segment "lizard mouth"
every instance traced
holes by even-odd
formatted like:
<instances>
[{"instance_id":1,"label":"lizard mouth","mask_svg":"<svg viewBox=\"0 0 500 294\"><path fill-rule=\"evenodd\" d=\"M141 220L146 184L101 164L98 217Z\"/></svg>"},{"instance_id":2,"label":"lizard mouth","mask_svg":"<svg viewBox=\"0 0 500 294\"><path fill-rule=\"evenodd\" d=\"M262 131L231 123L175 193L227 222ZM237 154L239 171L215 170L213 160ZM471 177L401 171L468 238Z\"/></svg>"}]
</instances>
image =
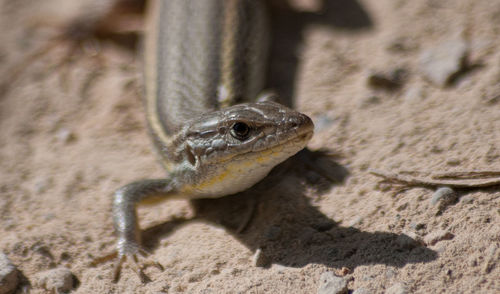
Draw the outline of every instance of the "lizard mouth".
<instances>
[{"instance_id":1,"label":"lizard mouth","mask_svg":"<svg viewBox=\"0 0 500 294\"><path fill-rule=\"evenodd\" d=\"M308 141L312 138L313 134L313 131L307 133L300 135L299 134L298 140L301 141Z\"/></svg>"},{"instance_id":2,"label":"lizard mouth","mask_svg":"<svg viewBox=\"0 0 500 294\"><path fill-rule=\"evenodd\" d=\"M273 153L280 153L287 154L288 157L304 148L313 136L314 132L314 125L311 119L307 116L303 114L299 113L294 119L294 121L288 122L284 129L288 131L281 133L276 140L274 146L262 146L262 148L255 149L249 152L265 152L268 150Z\"/></svg>"},{"instance_id":3,"label":"lizard mouth","mask_svg":"<svg viewBox=\"0 0 500 294\"><path fill-rule=\"evenodd\" d=\"M295 149L300 148L296 152L300 151L300 149L304 148L307 143L312 137L314 133L314 124L310 118L306 115L301 113L295 112L292 116L285 120L284 124L285 125L281 127L283 131L278 130L275 135L276 139L270 142L274 142L273 146L263 146L260 148L256 148L251 151L264 151L267 149L277 150L289 147L291 151L291 149Z\"/></svg>"},{"instance_id":4,"label":"lizard mouth","mask_svg":"<svg viewBox=\"0 0 500 294\"><path fill-rule=\"evenodd\" d=\"M220 164L232 160L243 162L251 162L257 159L256 163L265 161L264 157L269 156L273 162L283 160L304 148L313 135L314 131L314 122L306 115L275 103L268 102L244 105L237 105L226 111L225 117L234 116L238 119L227 120L224 137L213 141L208 147L200 145L200 151L196 154L202 154L204 164ZM232 133L235 123L246 124L248 129L235 130L241 132L245 131L249 139L240 139ZM201 121L199 128L216 129L216 120L208 121ZM207 136L217 136L216 131L206 132ZM206 134L202 132L192 133L198 136ZM238 117L230 112L238 112Z\"/></svg>"},{"instance_id":5,"label":"lizard mouth","mask_svg":"<svg viewBox=\"0 0 500 294\"><path fill-rule=\"evenodd\" d=\"M286 144L290 141L292 141L295 143L299 143L303 142L304 144L308 142L312 137L314 132L314 124L311 119L306 115L301 113L297 113L290 118L285 124L285 128L291 129L295 132L295 136L291 138L287 138L279 145Z\"/></svg>"}]
</instances>

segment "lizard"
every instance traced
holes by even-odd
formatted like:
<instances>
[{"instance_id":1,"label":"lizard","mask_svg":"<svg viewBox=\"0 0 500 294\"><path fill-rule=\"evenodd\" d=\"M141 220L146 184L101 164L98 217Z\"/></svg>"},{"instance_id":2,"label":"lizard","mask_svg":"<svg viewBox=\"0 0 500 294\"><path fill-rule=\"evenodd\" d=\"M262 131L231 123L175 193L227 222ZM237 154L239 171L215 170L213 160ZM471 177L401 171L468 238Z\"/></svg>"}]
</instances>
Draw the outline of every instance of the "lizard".
<instances>
[{"instance_id":1,"label":"lizard","mask_svg":"<svg viewBox=\"0 0 500 294\"><path fill-rule=\"evenodd\" d=\"M162 179L147 179L129 183L115 191L113 198L112 213L117 238L114 280L118 281L122 264L129 258L141 274L142 265L137 258L146 254L141 245L141 236L136 209L138 205L172 199L216 198L234 194L248 189L267 175L272 168L304 148L313 135L314 124L307 115L271 101L254 101L263 90L269 35L269 23L265 0L154 0L149 3L144 45L145 106L149 132L161 162L168 175Z\"/></svg>"}]
</instances>

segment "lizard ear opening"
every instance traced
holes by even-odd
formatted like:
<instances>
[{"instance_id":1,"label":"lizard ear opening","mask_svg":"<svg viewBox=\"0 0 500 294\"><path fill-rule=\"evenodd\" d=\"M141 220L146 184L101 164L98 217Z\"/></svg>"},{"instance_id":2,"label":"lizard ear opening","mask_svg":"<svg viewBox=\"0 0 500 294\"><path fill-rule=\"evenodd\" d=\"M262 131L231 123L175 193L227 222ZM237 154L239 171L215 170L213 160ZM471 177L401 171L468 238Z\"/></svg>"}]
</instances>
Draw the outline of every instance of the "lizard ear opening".
<instances>
[{"instance_id":1,"label":"lizard ear opening","mask_svg":"<svg viewBox=\"0 0 500 294\"><path fill-rule=\"evenodd\" d=\"M194 166L196 165L196 158L194 154L192 149L189 144L186 144L185 150L186 154L186 158L191 165Z\"/></svg>"}]
</instances>

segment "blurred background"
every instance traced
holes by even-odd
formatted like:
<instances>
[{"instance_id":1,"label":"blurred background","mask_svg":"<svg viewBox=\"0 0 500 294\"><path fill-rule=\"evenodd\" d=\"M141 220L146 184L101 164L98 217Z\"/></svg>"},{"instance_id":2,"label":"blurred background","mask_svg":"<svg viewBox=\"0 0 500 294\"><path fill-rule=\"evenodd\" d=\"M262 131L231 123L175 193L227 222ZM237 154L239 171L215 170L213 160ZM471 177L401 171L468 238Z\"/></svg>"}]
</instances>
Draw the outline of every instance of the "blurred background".
<instances>
[{"instance_id":1,"label":"blurred background","mask_svg":"<svg viewBox=\"0 0 500 294\"><path fill-rule=\"evenodd\" d=\"M360 293L498 293L500 289L500 194L498 187L461 191L456 201L440 211L431 201L434 191L422 188L395 193L377 184L379 179L369 174L369 169L437 171L498 170L500 166L500 1L472 0L307 0L269 1L273 38L266 86L277 91L284 101L311 116L317 128L309 149L328 149L336 154L335 162L350 174L343 182L325 186L325 180L306 167L289 168L285 176L274 179L268 192L260 192L258 212L248 230L238 235L216 217L209 222L196 220L193 208L184 200L139 210L143 229L167 222L168 226L154 236L149 247L153 258L165 266L165 271L147 270L153 281L143 286L129 267L118 285L111 282L111 263L89 267L92 258L112 251L115 242L111 217L111 195L116 188L135 179L164 177L164 172L151 151L142 102L143 91L141 46L145 1L64 0L1 0L0 5L0 250L17 271L19 289L30 287L38 294L52 289L48 282L70 276L67 289L79 293L133 292L138 293L204 292L287 293L315 293L325 272L331 272L346 279L348 289ZM257 248L267 248L268 268L255 267L251 261ZM214 212L221 218L231 214L231 205L215 202ZM54 274L51 270L64 267L68 272ZM189 220L180 226L177 219Z\"/></svg>"}]
</instances>

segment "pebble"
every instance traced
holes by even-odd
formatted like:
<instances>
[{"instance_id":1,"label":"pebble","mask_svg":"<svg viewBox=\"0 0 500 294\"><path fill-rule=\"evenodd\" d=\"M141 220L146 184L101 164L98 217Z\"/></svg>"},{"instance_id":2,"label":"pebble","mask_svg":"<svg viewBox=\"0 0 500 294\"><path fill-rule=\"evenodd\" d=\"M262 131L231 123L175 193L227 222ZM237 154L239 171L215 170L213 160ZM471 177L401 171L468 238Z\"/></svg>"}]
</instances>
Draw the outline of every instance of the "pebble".
<instances>
[{"instance_id":1,"label":"pebble","mask_svg":"<svg viewBox=\"0 0 500 294\"><path fill-rule=\"evenodd\" d=\"M372 292L365 288L357 288L359 289L355 289L352 293L353 294L371 294Z\"/></svg>"},{"instance_id":2,"label":"pebble","mask_svg":"<svg viewBox=\"0 0 500 294\"><path fill-rule=\"evenodd\" d=\"M458 198L457 194L452 188L448 187L439 187L434 193L431 199L431 204L434 206L438 204L438 207L439 211L443 211L447 207L457 202Z\"/></svg>"},{"instance_id":3,"label":"pebble","mask_svg":"<svg viewBox=\"0 0 500 294\"><path fill-rule=\"evenodd\" d=\"M421 87L412 87L405 91L403 95L403 99L405 103L413 104L414 103L419 103L423 101L427 94L425 90Z\"/></svg>"},{"instance_id":4,"label":"pebble","mask_svg":"<svg viewBox=\"0 0 500 294\"><path fill-rule=\"evenodd\" d=\"M270 258L265 254L261 248L258 248L252 257L252 263L254 267L268 267L271 262Z\"/></svg>"},{"instance_id":5,"label":"pebble","mask_svg":"<svg viewBox=\"0 0 500 294\"><path fill-rule=\"evenodd\" d=\"M490 273L496 266L496 262L497 264L500 259L500 250L498 250L498 245L492 243L486 252L486 257L485 262L482 269L485 274L486 274Z\"/></svg>"},{"instance_id":6,"label":"pebble","mask_svg":"<svg viewBox=\"0 0 500 294\"><path fill-rule=\"evenodd\" d=\"M8 257L2 252L0 252L0 294L13 293L18 286L19 282L19 274L17 268L13 265Z\"/></svg>"},{"instance_id":7,"label":"pebble","mask_svg":"<svg viewBox=\"0 0 500 294\"><path fill-rule=\"evenodd\" d=\"M322 132L320 131L331 129L331 128L335 122L335 120L327 115L323 114L315 118L314 122L315 124L314 128L314 132L317 133Z\"/></svg>"},{"instance_id":8,"label":"pebble","mask_svg":"<svg viewBox=\"0 0 500 294\"><path fill-rule=\"evenodd\" d=\"M266 232L265 234L265 238L268 240L273 241L278 240L281 234L281 228L278 226L270 226Z\"/></svg>"},{"instance_id":9,"label":"pebble","mask_svg":"<svg viewBox=\"0 0 500 294\"><path fill-rule=\"evenodd\" d=\"M411 222L410 225L409 225L411 229L416 231L421 230L423 230L428 226L424 223Z\"/></svg>"},{"instance_id":10,"label":"pebble","mask_svg":"<svg viewBox=\"0 0 500 294\"><path fill-rule=\"evenodd\" d=\"M65 267L60 267L48 270L38 273L35 278L35 283L38 287L42 287L48 291L52 291L56 293L67 293L74 289L77 283L77 279L69 269Z\"/></svg>"},{"instance_id":11,"label":"pebble","mask_svg":"<svg viewBox=\"0 0 500 294\"><path fill-rule=\"evenodd\" d=\"M439 86L444 87L450 84L458 73L463 70L468 52L468 46L467 42L461 39L444 41L433 48L430 48L422 52L419 62L419 70L423 76L433 83Z\"/></svg>"},{"instance_id":12,"label":"pebble","mask_svg":"<svg viewBox=\"0 0 500 294\"><path fill-rule=\"evenodd\" d=\"M41 194L47 191L50 187L52 183L52 182L51 178L41 176L43 177L40 177L35 180L34 187L33 189L36 194Z\"/></svg>"},{"instance_id":13,"label":"pebble","mask_svg":"<svg viewBox=\"0 0 500 294\"><path fill-rule=\"evenodd\" d=\"M475 256L470 256L468 259L468 263L469 267L474 267L478 265L477 257Z\"/></svg>"},{"instance_id":14,"label":"pebble","mask_svg":"<svg viewBox=\"0 0 500 294\"><path fill-rule=\"evenodd\" d=\"M338 294L347 293L348 289L347 288L347 282L344 278L338 277L332 272L324 272L321 276L320 278L318 290L317 294Z\"/></svg>"},{"instance_id":15,"label":"pebble","mask_svg":"<svg viewBox=\"0 0 500 294\"><path fill-rule=\"evenodd\" d=\"M399 282L394 284L390 287L389 287L385 293L388 294L404 294L408 293L408 290L405 284Z\"/></svg>"},{"instance_id":16,"label":"pebble","mask_svg":"<svg viewBox=\"0 0 500 294\"><path fill-rule=\"evenodd\" d=\"M350 269L346 267L342 267L341 269L335 271L335 274L338 276L342 277L347 275L352 272L351 271Z\"/></svg>"},{"instance_id":17,"label":"pebble","mask_svg":"<svg viewBox=\"0 0 500 294\"><path fill-rule=\"evenodd\" d=\"M454 236L451 232L444 230L440 230L432 232L425 236L423 240L425 244L430 245L434 245L440 241L446 240L450 240L454 238Z\"/></svg>"},{"instance_id":18,"label":"pebble","mask_svg":"<svg viewBox=\"0 0 500 294\"><path fill-rule=\"evenodd\" d=\"M302 245L303 244L311 244L315 235L316 233L317 235L317 231L310 227L305 227L298 233L298 237Z\"/></svg>"},{"instance_id":19,"label":"pebble","mask_svg":"<svg viewBox=\"0 0 500 294\"><path fill-rule=\"evenodd\" d=\"M460 198L460 200L461 202L466 204L470 204L474 203L474 199L475 200L473 196L471 195L466 195Z\"/></svg>"},{"instance_id":20,"label":"pebble","mask_svg":"<svg viewBox=\"0 0 500 294\"><path fill-rule=\"evenodd\" d=\"M396 38L389 42L389 46L387 46L387 50L391 52L398 53L403 53L413 51L417 49L418 49L418 43L415 42L412 38L406 37L396 37Z\"/></svg>"},{"instance_id":21,"label":"pebble","mask_svg":"<svg viewBox=\"0 0 500 294\"><path fill-rule=\"evenodd\" d=\"M447 165L452 166L457 166L461 164L461 160L457 158L451 158L446 161L446 163Z\"/></svg>"},{"instance_id":22,"label":"pebble","mask_svg":"<svg viewBox=\"0 0 500 294\"><path fill-rule=\"evenodd\" d=\"M499 103L500 101L500 95L498 94L492 94L494 95L484 96L482 98L483 102L489 105L494 105Z\"/></svg>"},{"instance_id":23,"label":"pebble","mask_svg":"<svg viewBox=\"0 0 500 294\"><path fill-rule=\"evenodd\" d=\"M490 145L489 149L488 150L485 155L485 158L484 158L487 163L493 163L497 161L500 157L500 153L494 145Z\"/></svg>"},{"instance_id":24,"label":"pebble","mask_svg":"<svg viewBox=\"0 0 500 294\"><path fill-rule=\"evenodd\" d=\"M407 79L408 77L408 71L402 68L398 68L388 71L373 71L368 74L367 82L370 87L378 89L391 90L395 90L401 88Z\"/></svg>"},{"instance_id":25,"label":"pebble","mask_svg":"<svg viewBox=\"0 0 500 294\"><path fill-rule=\"evenodd\" d=\"M56 136L57 140L62 143L68 143L75 139L75 137L74 133L70 130L66 128L61 128L61 129L57 131Z\"/></svg>"},{"instance_id":26,"label":"pebble","mask_svg":"<svg viewBox=\"0 0 500 294\"><path fill-rule=\"evenodd\" d=\"M362 225L363 223L363 218L362 216L358 216L356 217L352 220L351 221L348 225L350 227L355 227L359 225Z\"/></svg>"},{"instance_id":27,"label":"pebble","mask_svg":"<svg viewBox=\"0 0 500 294\"><path fill-rule=\"evenodd\" d=\"M316 223L311 226L312 228L319 232L325 232L331 229L335 226L335 222L331 221L323 221L325 222L320 222Z\"/></svg>"},{"instance_id":28,"label":"pebble","mask_svg":"<svg viewBox=\"0 0 500 294\"><path fill-rule=\"evenodd\" d=\"M397 271L396 270L392 268L388 268L385 273L385 277L388 279L390 279L396 276L397 275Z\"/></svg>"},{"instance_id":29,"label":"pebble","mask_svg":"<svg viewBox=\"0 0 500 294\"><path fill-rule=\"evenodd\" d=\"M365 97L360 101L359 106L361 108L366 108L371 106L374 105L380 104L382 101L382 99L378 96L374 95L370 95L370 96Z\"/></svg>"},{"instance_id":30,"label":"pebble","mask_svg":"<svg viewBox=\"0 0 500 294\"><path fill-rule=\"evenodd\" d=\"M403 249L411 249L417 247L421 241L419 236L416 233L412 232L404 232L397 236L396 241L397 244Z\"/></svg>"}]
</instances>

